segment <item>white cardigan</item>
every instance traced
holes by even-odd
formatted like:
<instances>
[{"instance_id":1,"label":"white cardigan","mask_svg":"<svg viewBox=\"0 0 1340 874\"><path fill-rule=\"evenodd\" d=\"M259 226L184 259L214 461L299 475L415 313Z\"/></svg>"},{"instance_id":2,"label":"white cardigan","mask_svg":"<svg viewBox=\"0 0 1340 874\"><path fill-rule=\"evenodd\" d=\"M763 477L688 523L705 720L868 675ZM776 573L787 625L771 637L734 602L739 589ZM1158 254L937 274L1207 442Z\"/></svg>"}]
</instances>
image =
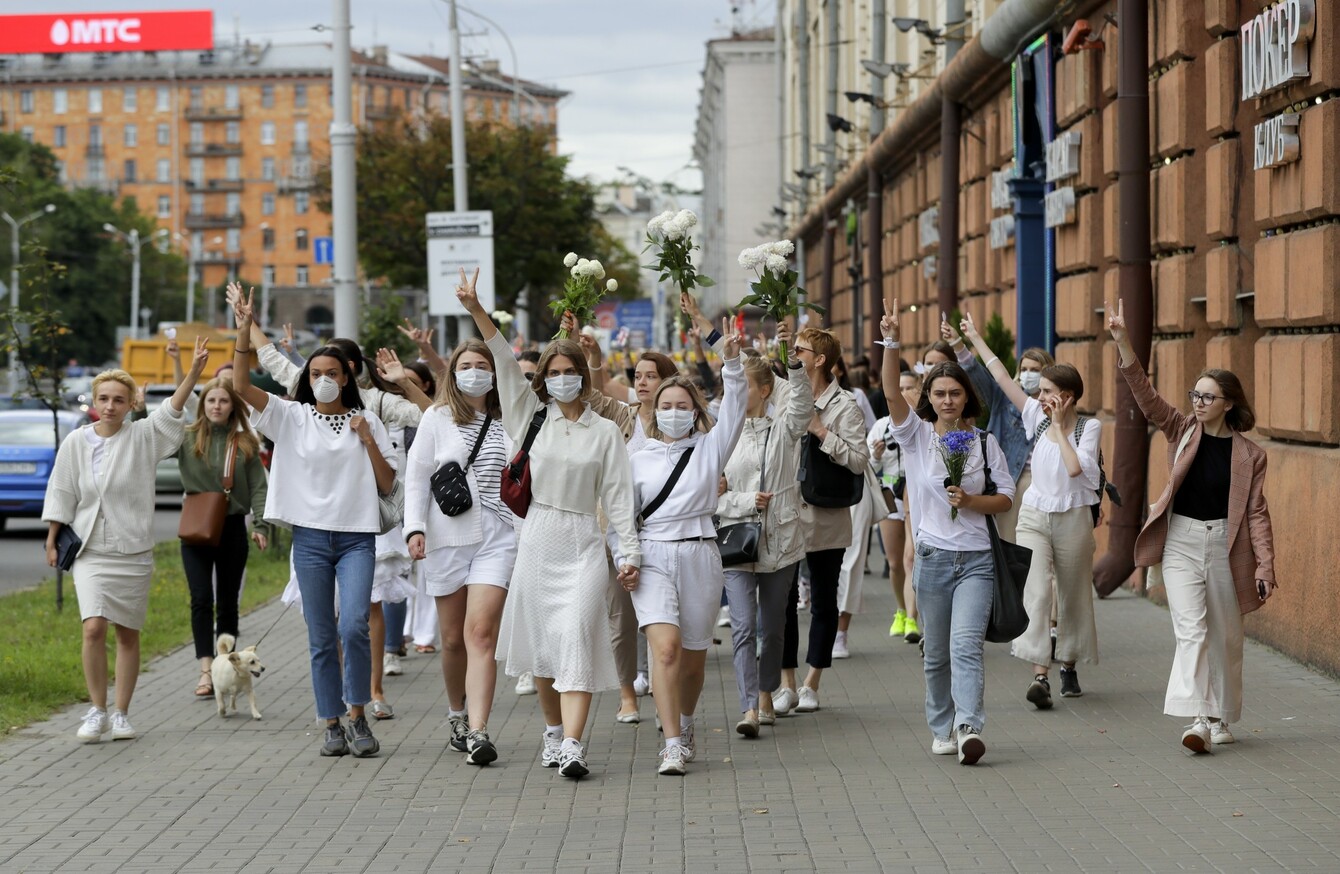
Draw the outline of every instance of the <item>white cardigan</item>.
<instances>
[{"instance_id":1,"label":"white cardigan","mask_svg":"<svg viewBox=\"0 0 1340 874\"><path fill-rule=\"evenodd\" d=\"M409 452L405 478L405 517L403 529L406 538L416 533L424 534L427 552L443 547L472 545L483 541L481 512L490 512L481 504L479 486L473 467L465 471L473 499L472 506L462 514L451 518L439 510L432 496L430 481L434 473L448 462L455 461L464 468L472 447L465 442L449 408L435 406L424 413ZM512 439L503 432L505 455L510 459L514 453ZM517 526L519 520L513 517L513 526Z\"/></svg>"},{"instance_id":2,"label":"white cardigan","mask_svg":"<svg viewBox=\"0 0 1340 874\"><path fill-rule=\"evenodd\" d=\"M158 462L176 452L182 443L184 431L182 412L174 410L169 402L164 402L148 418L124 423L115 435L107 439L99 467L100 483L95 480L92 465L92 447L83 433L84 426L67 436L60 446L47 488L42 516L43 521L63 523L71 526L87 547L98 518L102 518L104 535L118 554L136 554L151 550L155 544L152 528L155 503L155 475Z\"/></svg>"}]
</instances>

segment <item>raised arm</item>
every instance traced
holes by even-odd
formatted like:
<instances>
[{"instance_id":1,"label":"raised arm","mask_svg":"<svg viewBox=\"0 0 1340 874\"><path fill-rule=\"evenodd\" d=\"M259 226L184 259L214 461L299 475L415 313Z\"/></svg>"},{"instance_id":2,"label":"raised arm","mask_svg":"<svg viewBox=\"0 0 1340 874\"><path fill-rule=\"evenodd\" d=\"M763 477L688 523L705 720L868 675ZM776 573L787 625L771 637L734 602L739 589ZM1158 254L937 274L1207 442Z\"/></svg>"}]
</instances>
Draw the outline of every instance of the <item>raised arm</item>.
<instances>
[{"instance_id":1,"label":"raised arm","mask_svg":"<svg viewBox=\"0 0 1340 874\"><path fill-rule=\"evenodd\" d=\"M167 341L166 352L172 364L173 374L173 386L179 386L185 378L185 374L181 362L179 345L175 337Z\"/></svg>"},{"instance_id":2,"label":"raised arm","mask_svg":"<svg viewBox=\"0 0 1340 874\"><path fill-rule=\"evenodd\" d=\"M787 369L786 393L784 409L780 424L784 425L788 439L797 440L805 433L813 414L814 399L812 386L802 364L796 356L789 323L783 320L778 326L776 337L779 349L785 346L788 352L788 361L784 363ZM778 399L775 391L774 400Z\"/></svg>"},{"instance_id":3,"label":"raised arm","mask_svg":"<svg viewBox=\"0 0 1340 874\"><path fill-rule=\"evenodd\" d=\"M208 360L207 338L198 335L195 342L194 352L191 368L177 386L169 401L173 411L179 414L183 409L187 400L190 396Z\"/></svg>"},{"instance_id":4,"label":"raised arm","mask_svg":"<svg viewBox=\"0 0 1340 874\"><path fill-rule=\"evenodd\" d=\"M971 314L966 314L960 323L960 329L983 361L984 365L995 381L1001 393L1021 412L1029 399L1028 394L1016 383L1006 367L985 343L976 328Z\"/></svg>"},{"instance_id":5,"label":"raised arm","mask_svg":"<svg viewBox=\"0 0 1340 874\"><path fill-rule=\"evenodd\" d=\"M900 425L905 421L911 412L899 389L900 381L899 358L897 354L899 331L898 302L895 297L891 303L886 299L884 303L885 310L880 322L881 333L885 341L885 351L882 357L881 374L881 387L890 411L890 418L895 426Z\"/></svg>"},{"instance_id":6,"label":"raised arm","mask_svg":"<svg viewBox=\"0 0 1340 874\"><path fill-rule=\"evenodd\" d=\"M250 378L250 348L244 346L243 336L250 338L253 316L254 288L244 301L240 296L233 304L238 330L234 359L233 387L237 394L249 405L258 411L266 408L270 398L269 393L252 385Z\"/></svg>"},{"instance_id":7,"label":"raised arm","mask_svg":"<svg viewBox=\"0 0 1340 874\"><path fill-rule=\"evenodd\" d=\"M721 341L723 395L716 424L704 439L714 446L718 459L718 469L724 468L741 434L746 416L747 400L747 386L740 352L743 336L732 333Z\"/></svg>"},{"instance_id":8,"label":"raised arm","mask_svg":"<svg viewBox=\"0 0 1340 874\"><path fill-rule=\"evenodd\" d=\"M1119 300L1115 311L1110 303L1105 302L1109 332L1118 345L1119 357L1118 368L1126 380L1138 405L1147 418L1170 439L1176 439L1190 423L1191 417L1180 412L1157 393L1150 382L1130 343L1124 318L1124 304Z\"/></svg>"},{"instance_id":9,"label":"raised arm","mask_svg":"<svg viewBox=\"0 0 1340 874\"><path fill-rule=\"evenodd\" d=\"M472 278L467 278L464 268L459 268L460 282L456 289L458 299L473 319L481 339L488 343L499 331L488 313L479 302L477 292L477 283L479 275L478 267Z\"/></svg>"},{"instance_id":10,"label":"raised arm","mask_svg":"<svg viewBox=\"0 0 1340 874\"><path fill-rule=\"evenodd\" d=\"M398 386L404 394L404 397L416 406L420 412L428 411L433 402L409 376L396 352L382 347L376 354L376 364L379 375L384 379Z\"/></svg>"},{"instance_id":11,"label":"raised arm","mask_svg":"<svg viewBox=\"0 0 1340 874\"><path fill-rule=\"evenodd\" d=\"M524 376L504 336L499 332L488 314L479 302L475 286L478 276L477 270L473 280L468 280L462 268L461 282L456 289L457 298L474 320L484 342L488 345L494 356L495 378L502 408L504 429L514 441L522 441L540 402Z\"/></svg>"},{"instance_id":12,"label":"raised arm","mask_svg":"<svg viewBox=\"0 0 1340 874\"><path fill-rule=\"evenodd\" d=\"M407 317L404 326L397 326L399 331L415 343L421 359L425 362L436 379L442 379L449 369L448 362L441 358L432 344L434 329L417 329Z\"/></svg>"}]
</instances>

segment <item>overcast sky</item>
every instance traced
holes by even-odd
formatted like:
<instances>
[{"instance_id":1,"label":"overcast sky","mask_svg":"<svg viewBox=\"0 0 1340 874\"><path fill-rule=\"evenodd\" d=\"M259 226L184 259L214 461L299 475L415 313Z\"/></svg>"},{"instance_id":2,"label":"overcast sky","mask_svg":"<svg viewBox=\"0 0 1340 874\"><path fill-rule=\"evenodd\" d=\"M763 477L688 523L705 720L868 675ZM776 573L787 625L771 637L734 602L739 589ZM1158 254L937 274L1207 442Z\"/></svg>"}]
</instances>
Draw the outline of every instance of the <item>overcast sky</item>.
<instances>
[{"instance_id":1,"label":"overcast sky","mask_svg":"<svg viewBox=\"0 0 1340 874\"><path fill-rule=\"evenodd\" d=\"M615 177L621 164L655 180L669 178L689 188L700 184L697 171L683 169L690 159L706 41L729 33L733 7L738 7L744 25L768 25L773 19L775 0L682 0L661 4L646 0L469 0L462 8L473 8L495 20L508 34L517 53L520 76L571 91L560 107L560 150L572 157L571 172L606 179ZM330 22L332 0L28 0L0 0L0 14L213 8L217 40L231 39L236 27L245 39L300 43L329 37L310 30L313 25ZM448 54L447 4L444 0L351 0L355 48L381 44L399 52ZM505 72L511 73L510 53L496 29L462 11L461 24L464 54L499 58Z\"/></svg>"}]
</instances>

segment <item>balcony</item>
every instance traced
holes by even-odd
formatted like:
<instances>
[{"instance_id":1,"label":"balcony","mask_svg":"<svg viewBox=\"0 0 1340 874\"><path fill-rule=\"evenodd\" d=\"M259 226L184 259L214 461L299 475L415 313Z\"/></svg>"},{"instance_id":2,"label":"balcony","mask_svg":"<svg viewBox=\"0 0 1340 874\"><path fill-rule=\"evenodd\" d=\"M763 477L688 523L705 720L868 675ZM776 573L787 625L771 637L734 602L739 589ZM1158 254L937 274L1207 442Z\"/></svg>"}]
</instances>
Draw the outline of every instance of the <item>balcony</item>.
<instances>
[{"instance_id":1,"label":"balcony","mask_svg":"<svg viewBox=\"0 0 1340 874\"><path fill-rule=\"evenodd\" d=\"M297 155L310 155L311 151L309 141L295 141L292 145L292 154Z\"/></svg>"},{"instance_id":2,"label":"balcony","mask_svg":"<svg viewBox=\"0 0 1340 874\"><path fill-rule=\"evenodd\" d=\"M186 189L195 192L238 192L243 190L244 180L238 179L234 180L226 179L210 179L206 181L198 181L187 178L184 182Z\"/></svg>"},{"instance_id":3,"label":"balcony","mask_svg":"<svg viewBox=\"0 0 1340 874\"><path fill-rule=\"evenodd\" d=\"M229 228L239 228L243 226L244 220L242 213L229 214L199 213L187 212L185 219L185 226L191 230L199 230Z\"/></svg>"},{"instance_id":4,"label":"balcony","mask_svg":"<svg viewBox=\"0 0 1340 874\"><path fill-rule=\"evenodd\" d=\"M187 157L215 157L238 156L242 154L242 144L208 143L188 143L187 148Z\"/></svg>"},{"instance_id":5,"label":"balcony","mask_svg":"<svg viewBox=\"0 0 1340 874\"><path fill-rule=\"evenodd\" d=\"M378 121L393 118L401 114L402 110L398 107L387 105L371 105L364 108L365 118L370 121Z\"/></svg>"},{"instance_id":6,"label":"balcony","mask_svg":"<svg viewBox=\"0 0 1340 874\"><path fill-rule=\"evenodd\" d=\"M190 122L225 121L240 121L244 115L240 107L234 108L188 106L185 112L186 119Z\"/></svg>"},{"instance_id":7,"label":"balcony","mask_svg":"<svg viewBox=\"0 0 1340 874\"><path fill-rule=\"evenodd\" d=\"M91 158L101 158L105 157L105 146L101 143L89 143L85 149L85 156Z\"/></svg>"},{"instance_id":8,"label":"balcony","mask_svg":"<svg viewBox=\"0 0 1340 874\"><path fill-rule=\"evenodd\" d=\"M91 189L106 194L114 196L119 193L121 182L115 179L82 177L70 180L70 185L75 188Z\"/></svg>"},{"instance_id":9,"label":"balcony","mask_svg":"<svg viewBox=\"0 0 1340 874\"><path fill-rule=\"evenodd\" d=\"M245 260L242 252L204 251L200 253L195 263L202 265L223 264L234 268L241 265Z\"/></svg>"},{"instance_id":10,"label":"balcony","mask_svg":"<svg viewBox=\"0 0 1340 874\"><path fill-rule=\"evenodd\" d=\"M314 188L316 183L314 177L310 176L283 176L278 179L277 186L278 192L282 194L297 191L305 191Z\"/></svg>"}]
</instances>

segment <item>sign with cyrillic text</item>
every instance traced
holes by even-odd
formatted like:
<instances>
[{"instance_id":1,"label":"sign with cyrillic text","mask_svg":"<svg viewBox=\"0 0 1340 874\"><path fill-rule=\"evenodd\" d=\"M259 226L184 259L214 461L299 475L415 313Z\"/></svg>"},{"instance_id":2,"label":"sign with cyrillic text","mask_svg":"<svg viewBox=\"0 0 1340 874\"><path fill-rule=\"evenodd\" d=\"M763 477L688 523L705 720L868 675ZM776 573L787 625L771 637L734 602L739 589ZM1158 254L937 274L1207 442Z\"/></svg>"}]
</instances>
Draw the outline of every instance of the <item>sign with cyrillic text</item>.
<instances>
[{"instance_id":1,"label":"sign with cyrillic text","mask_svg":"<svg viewBox=\"0 0 1340 874\"><path fill-rule=\"evenodd\" d=\"M137 51L211 50L214 46L212 12L208 10L160 11L11 15L0 16L0 54L99 52L103 53Z\"/></svg>"}]
</instances>

